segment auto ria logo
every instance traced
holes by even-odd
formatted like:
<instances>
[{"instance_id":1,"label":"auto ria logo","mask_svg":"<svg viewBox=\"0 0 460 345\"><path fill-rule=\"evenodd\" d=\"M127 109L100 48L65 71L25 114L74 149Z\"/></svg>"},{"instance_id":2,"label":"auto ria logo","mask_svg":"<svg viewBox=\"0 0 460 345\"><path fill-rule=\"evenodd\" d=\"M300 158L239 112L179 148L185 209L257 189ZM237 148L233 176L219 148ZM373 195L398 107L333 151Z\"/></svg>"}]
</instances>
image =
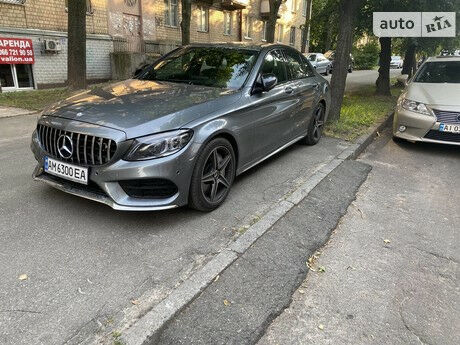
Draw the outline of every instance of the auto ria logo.
<instances>
[{"instance_id":1,"label":"auto ria logo","mask_svg":"<svg viewBox=\"0 0 460 345\"><path fill-rule=\"evenodd\" d=\"M373 30L375 35L379 37L456 37L456 12L373 12Z\"/></svg>"}]
</instances>

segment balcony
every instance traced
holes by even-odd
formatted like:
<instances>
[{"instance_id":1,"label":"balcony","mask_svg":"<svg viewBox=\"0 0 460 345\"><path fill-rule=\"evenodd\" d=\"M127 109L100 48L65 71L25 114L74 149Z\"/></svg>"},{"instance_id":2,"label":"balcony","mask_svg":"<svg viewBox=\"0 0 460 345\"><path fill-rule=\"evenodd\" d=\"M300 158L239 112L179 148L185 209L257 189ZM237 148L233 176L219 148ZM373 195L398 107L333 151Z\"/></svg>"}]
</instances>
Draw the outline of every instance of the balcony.
<instances>
[{"instance_id":1,"label":"balcony","mask_svg":"<svg viewBox=\"0 0 460 345\"><path fill-rule=\"evenodd\" d=\"M247 5L249 0L221 0L221 6L223 10L227 10L231 11L236 10L240 10L246 8Z\"/></svg>"}]
</instances>

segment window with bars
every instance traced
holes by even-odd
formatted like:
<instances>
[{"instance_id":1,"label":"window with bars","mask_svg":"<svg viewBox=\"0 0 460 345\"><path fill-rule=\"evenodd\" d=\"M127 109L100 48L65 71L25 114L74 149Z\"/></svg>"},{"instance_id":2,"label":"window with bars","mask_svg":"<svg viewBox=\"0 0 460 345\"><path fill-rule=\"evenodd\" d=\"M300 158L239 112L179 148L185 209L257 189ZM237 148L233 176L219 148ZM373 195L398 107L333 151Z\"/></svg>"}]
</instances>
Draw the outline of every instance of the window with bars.
<instances>
[{"instance_id":1,"label":"window with bars","mask_svg":"<svg viewBox=\"0 0 460 345\"><path fill-rule=\"evenodd\" d=\"M178 25L178 0L164 0L164 7L165 5L164 15L165 25L168 26L173 27L177 27Z\"/></svg>"},{"instance_id":2,"label":"window with bars","mask_svg":"<svg viewBox=\"0 0 460 345\"><path fill-rule=\"evenodd\" d=\"M266 41L267 39L267 21L263 21L262 24L262 41Z\"/></svg>"},{"instance_id":3,"label":"window with bars","mask_svg":"<svg viewBox=\"0 0 460 345\"><path fill-rule=\"evenodd\" d=\"M246 39L251 39L252 35L253 19L253 18L247 15L245 15L244 18L244 35Z\"/></svg>"},{"instance_id":4,"label":"window with bars","mask_svg":"<svg viewBox=\"0 0 460 345\"><path fill-rule=\"evenodd\" d=\"M26 0L0 0L0 3L14 4L21 5L25 4Z\"/></svg>"},{"instance_id":5,"label":"window with bars","mask_svg":"<svg viewBox=\"0 0 460 345\"><path fill-rule=\"evenodd\" d=\"M225 11L224 14L224 34L227 35L231 35L232 33L233 20L233 16L231 12Z\"/></svg>"},{"instance_id":6,"label":"window with bars","mask_svg":"<svg viewBox=\"0 0 460 345\"><path fill-rule=\"evenodd\" d=\"M295 27L291 27L290 30L290 45L295 45L296 35L296 29Z\"/></svg>"},{"instance_id":7,"label":"window with bars","mask_svg":"<svg viewBox=\"0 0 460 345\"><path fill-rule=\"evenodd\" d=\"M284 32L284 28L282 24L277 24L277 42L282 43L283 41Z\"/></svg>"},{"instance_id":8,"label":"window with bars","mask_svg":"<svg viewBox=\"0 0 460 345\"><path fill-rule=\"evenodd\" d=\"M203 32L208 32L209 12L209 8L204 7L202 6L198 6L197 21L198 31Z\"/></svg>"}]
</instances>

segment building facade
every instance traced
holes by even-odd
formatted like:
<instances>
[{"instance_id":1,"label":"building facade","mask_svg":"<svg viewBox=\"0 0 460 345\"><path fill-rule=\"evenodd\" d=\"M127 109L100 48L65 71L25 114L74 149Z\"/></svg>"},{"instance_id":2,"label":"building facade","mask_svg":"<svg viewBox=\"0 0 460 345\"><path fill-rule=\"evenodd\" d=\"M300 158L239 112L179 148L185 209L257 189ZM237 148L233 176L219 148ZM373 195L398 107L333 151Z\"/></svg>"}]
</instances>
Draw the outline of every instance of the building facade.
<instances>
[{"instance_id":1,"label":"building facade","mask_svg":"<svg viewBox=\"0 0 460 345\"><path fill-rule=\"evenodd\" d=\"M37 88L64 85L67 77L67 0L0 0L0 85L3 91ZM181 4L180 0L87 0L87 76L90 81L111 79L112 73L110 54L114 52L128 52L144 54L163 54L181 44ZM238 41L260 43L265 41L266 23L269 8L268 0L192 0L192 13L190 33L192 42L227 42ZM302 26L305 22L306 12L306 0L285 0L281 6L275 34L276 41L292 45L300 50Z\"/></svg>"}]
</instances>

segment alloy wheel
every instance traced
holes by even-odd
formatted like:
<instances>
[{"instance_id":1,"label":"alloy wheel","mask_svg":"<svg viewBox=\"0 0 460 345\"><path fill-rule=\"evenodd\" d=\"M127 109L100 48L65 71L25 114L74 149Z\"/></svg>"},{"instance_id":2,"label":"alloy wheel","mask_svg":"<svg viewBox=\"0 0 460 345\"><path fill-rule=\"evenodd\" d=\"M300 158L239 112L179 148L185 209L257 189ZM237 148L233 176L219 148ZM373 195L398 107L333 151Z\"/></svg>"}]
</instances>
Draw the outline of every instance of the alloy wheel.
<instances>
[{"instance_id":1,"label":"alloy wheel","mask_svg":"<svg viewBox=\"0 0 460 345\"><path fill-rule=\"evenodd\" d=\"M318 141L321 137L324 124L324 120L323 116L324 112L324 108L320 105L316 110L314 117L314 119L313 138Z\"/></svg>"},{"instance_id":2,"label":"alloy wheel","mask_svg":"<svg viewBox=\"0 0 460 345\"><path fill-rule=\"evenodd\" d=\"M217 203L226 196L227 192L231 185L233 170L233 157L230 151L225 146L218 146L211 151L206 160L202 173L201 180L202 188L201 188L203 196L209 203Z\"/></svg>"}]
</instances>

